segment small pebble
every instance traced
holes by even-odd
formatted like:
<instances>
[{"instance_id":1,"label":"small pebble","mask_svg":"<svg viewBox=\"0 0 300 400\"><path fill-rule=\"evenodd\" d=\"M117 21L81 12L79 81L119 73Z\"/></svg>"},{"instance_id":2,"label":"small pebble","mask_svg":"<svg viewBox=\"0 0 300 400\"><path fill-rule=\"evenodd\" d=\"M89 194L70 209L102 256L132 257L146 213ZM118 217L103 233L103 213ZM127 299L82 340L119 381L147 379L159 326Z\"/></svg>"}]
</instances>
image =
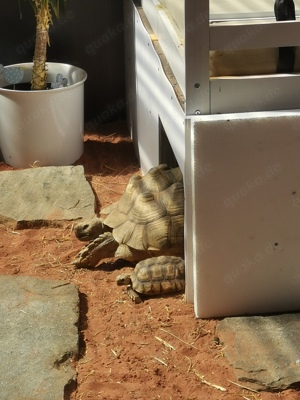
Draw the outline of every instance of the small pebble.
<instances>
[{"instance_id":1,"label":"small pebble","mask_svg":"<svg viewBox=\"0 0 300 400\"><path fill-rule=\"evenodd\" d=\"M56 81L51 83L51 89L53 89L65 87L68 85L68 79L63 77L63 74L60 73L56 75Z\"/></svg>"}]
</instances>

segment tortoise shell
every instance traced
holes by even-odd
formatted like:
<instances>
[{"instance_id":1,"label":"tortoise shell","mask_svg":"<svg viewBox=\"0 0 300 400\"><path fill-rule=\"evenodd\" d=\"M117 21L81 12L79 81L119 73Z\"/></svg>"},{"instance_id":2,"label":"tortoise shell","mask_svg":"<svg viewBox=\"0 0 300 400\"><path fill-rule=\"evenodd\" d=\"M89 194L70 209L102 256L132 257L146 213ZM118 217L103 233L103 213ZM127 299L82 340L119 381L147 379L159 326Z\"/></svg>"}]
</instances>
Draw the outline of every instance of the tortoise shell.
<instances>
[{"instance_id":1,"label":"tortoise shell","mask_svg":"<svg viewBox=\"0 0 300 400\"><path fill-rule=\"evenodd\" d=\"M109 226L112 230L114 238L119 245L125 244L127 246L137 250L161 250L176 247L183 248L184 236L184 196L183 179L180 168L168 169L167 165L162 165L153 168L144 176L134 175L130 180L125 191L118 202L109 207L107 216L104 221L105 225Z\"/></svg>"},{"instance_id":2,"label":"tortoise shell","mask_svg":"<svg viewBox=\"0 0 300 400\"><path fill-rule=\"evenodd\" d=\"M140 261L136 266L131 276L132 287L136 292L148 295L153 295L165 293L170 293L184 290L185 284L185 267L183 259L179 257L167 256L159 256Z\"/></svg>"},{"instance_id":3,"label":"tortoise shell","mask_svg":"<svg viewBox=\"0 0 300 400\"><path fill-rule=\"evenodd\" d=\"M109 257L120 258L136 262L142 260L163 255L184 257L184 191L183 178L180 168L169 169L167 165L162 164L153 168L144 176L135 175L131 177L125 191L118 201L101 210L101 214L107 214L106 218L97 218L79 223L74 229L77 237L81 240L93 240L78 253L73 263L77 266L96 266L100 260Z\"/></svg>"}]
</instances>

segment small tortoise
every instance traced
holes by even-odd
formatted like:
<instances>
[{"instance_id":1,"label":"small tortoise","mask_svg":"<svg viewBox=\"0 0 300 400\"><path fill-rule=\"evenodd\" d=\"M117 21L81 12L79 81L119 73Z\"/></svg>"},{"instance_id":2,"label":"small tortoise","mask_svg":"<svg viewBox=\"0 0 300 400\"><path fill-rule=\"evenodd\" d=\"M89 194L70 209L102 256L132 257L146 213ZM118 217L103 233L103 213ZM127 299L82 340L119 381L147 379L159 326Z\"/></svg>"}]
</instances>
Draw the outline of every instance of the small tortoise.
<instances>
[{"instance_id":1,"label":"small tortoise","mask_svg":"<svg viewBox=\"0 0 300 400\"><path fill-rule=\"evenodd\" d=\"M140 261L135 267L131 275L124 274L117 276L116 280L118 285L127 285L127 292L130 298L136 303L140 303L141 299L138 294L153 295L177 292L178 291L184 290L185 284L185 269L184 262L181 257L167 256L159 256Z\"/></svg>"},{"instance_id":2,"label":"small tortoise","mask_svg":"<svg viewBox=\"0 0 300 400\"><path fill-rule=\"evenodd\" d=\"M105 219L97 218L77 224L74 229L78 239L92 241L80 251L73 262L77 267L96 266L103 258L114 257L136 262L148 258L163 255L169 255L183 257L184 253L184 192L182 175L179 168L170 169L163 164L151 169L144 177L137 175L132 176L125 191L119 200L101 212L108 215Z\"/></svg>"}]
</instances>

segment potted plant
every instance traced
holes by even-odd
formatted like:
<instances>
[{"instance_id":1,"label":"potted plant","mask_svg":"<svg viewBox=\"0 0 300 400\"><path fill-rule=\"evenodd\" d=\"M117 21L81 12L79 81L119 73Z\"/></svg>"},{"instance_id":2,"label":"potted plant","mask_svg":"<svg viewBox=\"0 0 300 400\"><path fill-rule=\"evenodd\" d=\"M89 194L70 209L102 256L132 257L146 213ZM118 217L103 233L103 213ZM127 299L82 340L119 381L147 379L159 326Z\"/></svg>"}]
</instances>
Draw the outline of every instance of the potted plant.
<instances>
[{"instance_id":1,"label":"potted plant","mask_svg":"<svg viewBox=\"0 0 300 400\"><path fill-rule=\"evenodd\" d=\"M44 165L69 165L76 161L81 155L83 151L84 102L84 83L87 77L86 72L80 68L68 64L47 62L46 57L49 40L49 28L53 21L52 17L57 17L66 4L67 0L23 0L32 6L36 19L36 36L33 62L8 66L0 66L0 147L6 163L15 167L28 167L33 164ZM24 89L24 84L30 87Z\"/></svg>"}]
</instances>

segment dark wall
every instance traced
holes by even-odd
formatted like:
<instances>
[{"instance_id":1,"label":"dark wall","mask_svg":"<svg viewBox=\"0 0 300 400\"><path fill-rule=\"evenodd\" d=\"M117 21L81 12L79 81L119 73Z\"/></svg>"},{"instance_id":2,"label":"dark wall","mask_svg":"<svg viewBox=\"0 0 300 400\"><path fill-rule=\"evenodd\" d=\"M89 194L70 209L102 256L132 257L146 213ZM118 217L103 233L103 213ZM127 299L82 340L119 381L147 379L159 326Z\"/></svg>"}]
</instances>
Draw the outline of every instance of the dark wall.
<instances>
[{"instance_id":1,"label":"dark wall","mask_svg":"<svg viewBox=\"0 0 300 400\"><path fill-rule=\"evenodd\" d=\"M85 69L88 74L88 78L85 84L85 117L87 129L95 129L97 124L118 119L125 118L125 83L124 60L124 40L123 7L121 0L69 0L66 13L60 16L59 20L54 20L50 36L51 45L48 51L48 61L63 62L75 65ZM14 63L31 61L33 56L35 29L35 20L33 11L27 1L20 0L22 7L22 19L20 19L20 13L17 0L1 0L0 23L0 64L7 65Z\"/></svg>"}]
</instances>

